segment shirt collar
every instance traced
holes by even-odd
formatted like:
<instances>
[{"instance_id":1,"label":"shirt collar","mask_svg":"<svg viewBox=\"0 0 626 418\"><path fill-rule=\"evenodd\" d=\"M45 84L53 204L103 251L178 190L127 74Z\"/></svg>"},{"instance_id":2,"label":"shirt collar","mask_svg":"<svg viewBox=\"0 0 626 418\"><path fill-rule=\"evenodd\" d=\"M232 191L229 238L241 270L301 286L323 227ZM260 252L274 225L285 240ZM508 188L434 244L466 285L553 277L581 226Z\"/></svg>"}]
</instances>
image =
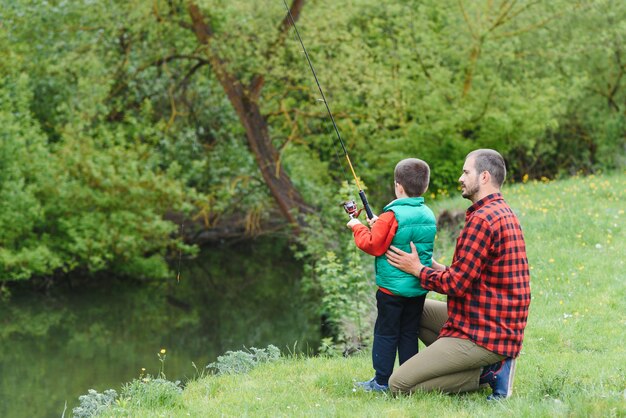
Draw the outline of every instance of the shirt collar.
<instances>
[{"instance_id":1,"label":"shirt collar","mask_svg":"<svg viewBox=\"0 0 626 418\"><path fill-rule=\"evenodd\" d=\"M489 203L496 200L500 200L503 199L502 194L500 193L494 193L487 196L476 202L468 208L466 214L468 215L479 209Z\"/></svg>"}]
</instances>

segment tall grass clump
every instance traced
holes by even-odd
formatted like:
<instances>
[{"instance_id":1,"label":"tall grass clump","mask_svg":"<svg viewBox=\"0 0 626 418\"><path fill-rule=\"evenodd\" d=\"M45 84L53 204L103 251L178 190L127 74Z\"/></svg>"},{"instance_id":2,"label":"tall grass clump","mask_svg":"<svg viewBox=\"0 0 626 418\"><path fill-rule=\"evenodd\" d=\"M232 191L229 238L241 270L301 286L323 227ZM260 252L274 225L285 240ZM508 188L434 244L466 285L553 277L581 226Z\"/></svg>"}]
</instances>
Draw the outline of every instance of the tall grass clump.
<instances>
[{"instance_id":1,"label":"tall grass clump","mask_svg":"<svg viewBox=\"0 0 626 418\"><path fill-rule=\"evenodd\" d=\"M120 398L117 404L118 408L124 410L130 407L137 407L149 409L162 408L166 408L170 409L182 406L181 395L183 390L180 381L172 382L163 377L154 378L149 376L143 378L134 380L124 385L122 389Z\"/></svg>"}]
</instances>

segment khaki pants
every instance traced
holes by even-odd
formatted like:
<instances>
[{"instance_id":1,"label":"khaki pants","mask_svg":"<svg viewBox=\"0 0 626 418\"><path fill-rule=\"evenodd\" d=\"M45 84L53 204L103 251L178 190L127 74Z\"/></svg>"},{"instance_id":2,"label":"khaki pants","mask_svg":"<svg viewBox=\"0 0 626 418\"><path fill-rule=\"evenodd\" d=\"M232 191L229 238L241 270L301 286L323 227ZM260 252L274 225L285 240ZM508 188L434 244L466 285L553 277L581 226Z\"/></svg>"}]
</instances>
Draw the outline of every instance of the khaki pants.
<instances>
[{"instance_id":1,"label":"khaki pants","mask_svg":"<svg viewBox=\"0 0 626 418\"><path fill-rule=\"evenodd\" d=\"M389 386L392 392L409 393L418 390L428 391L439 390L445 393L457 393L477 390L479 386L479 379L483 367L503 360L505 357L485 349L466 339L444 337L437 339L439 333L447 319L447 307L445 302L426 299L422 316L419 337L427 347L405 362L395 370L389 380Z\"/></svg>"}]
</instances>

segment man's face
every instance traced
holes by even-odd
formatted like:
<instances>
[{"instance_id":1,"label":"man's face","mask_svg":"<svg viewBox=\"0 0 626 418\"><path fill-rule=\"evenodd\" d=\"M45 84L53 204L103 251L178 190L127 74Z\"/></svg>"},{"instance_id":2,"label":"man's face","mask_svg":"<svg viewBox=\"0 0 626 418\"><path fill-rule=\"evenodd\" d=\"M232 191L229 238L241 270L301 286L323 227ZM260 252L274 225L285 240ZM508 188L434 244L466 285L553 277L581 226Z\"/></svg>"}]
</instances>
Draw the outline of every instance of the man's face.
<instances>
[{"instance_id":1,"label":"man's face","mask_svg":"<svg viewBox=\"0 0 626 418\"><path fill-rule=\"evenodd\" d=\"M462 196L474 202L476 201L475 198L478 194L480 188L479 179L479 175L476 171L474 157L470 157L466 159L463 168L463 173L459 179L461 187Z\"/></svg>"}]
</instances>

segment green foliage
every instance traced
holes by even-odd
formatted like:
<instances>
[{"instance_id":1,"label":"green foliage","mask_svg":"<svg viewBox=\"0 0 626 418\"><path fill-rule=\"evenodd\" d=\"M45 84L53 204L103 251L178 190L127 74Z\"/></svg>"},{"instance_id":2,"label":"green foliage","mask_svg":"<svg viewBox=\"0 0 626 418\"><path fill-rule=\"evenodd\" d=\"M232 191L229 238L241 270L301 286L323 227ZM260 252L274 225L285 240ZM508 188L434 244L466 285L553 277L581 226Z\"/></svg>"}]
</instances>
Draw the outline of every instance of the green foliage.
<instances>
[{"instance_id":1,"label":"green foliage","mask_svg":"<svg viewBox=\"0 0 626 418\"><path fill-rule=\"evenodd\" d=\"M337 357L343 355L343 351L335 342L332 337L326 337L321 339L320 345L318 349L318 355L322 357Z\"/></svg>"},{"instance_id":2,"label":"green foliage","mask_svg":"<svg viewBox=\"0 0 626 418\"><path fill-rule=\"evenodd\" d=\"M352 352L361 348L370 341L373 327L373 319L371 315L375 290L373 283L372 261L370 256L366 261L354 243L350 243L343 253L340 259L334 252L330 251L316 263L314 281L321 294L320 312L330 326L343 352Z\"/></svg>"},{"instance_id":3,"label":"green foliage","mask_svg":"<svg viewBox=\"0 0 626 418\"><path fill-rule=\"evenodd\" d=\"M61 258L42 243L36 231L45 225L40 221L45 212L45 203L40 200L41 183L52 176L50 168L46 163L48 156L45 139L30 115L28 107L33 95L29 90L29 77L21 74L14 77L8 75L0 78L0 164L0 279L27 279L34 275L45 274L59 267L62 262Z\"/></svg>"},{"instance_id":4,"label":"green foliage","mask_svg":"<svg viewBox=\"0 0 626 418\"><path fill-rule=\"evenodd\" d=\"M265 224L275 218L278 205L266 186L242 126L208 58L218 59L233 78L233 86L246 90L253 79L264 82L257 100L281 166L309 205L316 207L326 229L337 231L341 226L337 199L342 182L352 178L293 30L279 31L285 12L282 2L204 0L196 2L213 32L209 46L201 46L190 28L189 3L158 0L151 2L37 2L18 0L4 6L0 15L0 139L0 195L3 213L0 217L0 280L14 280L65 273L111 271L122 274L161 277L167 274L167 253L191 250L175 238L178 225L163 220L165 214L193 214L207 229L231 219ZM626 3L603 0L510 2L356 0L342 5L340 14L331 0L322 0L304 5L297 22L358 175L369 185L368 195L375 208L392 199L392 168L398 160L412 155L426 160L432 168L430 191L433 196L447 196L454 190L465 153L479 147L496 148L505 155L512 180L558 176L623 167L626 132L624 74ZM315 232L304 250L311 271L324 252L312 251L330 242L331 233Z\"/></svg>"},{"instance_id":5,"label":"green foliage","mask_svg":"<svg viewBox=\"0 0 626 418\"><path fill-rule=\"evenodd\" d=\"M261 349L253 347L244 351L240 350L234 351L227 351L224 355L218 356L217 361L209 364L206 368L214 371L216 375L229 374L238 374L247 373L260 364L275 361L280 358L280 350L275 346L270 344L267 348Z\"/></svg>"},{"instance_id":6,"label":"green foliage","mask_svg":"<svg viewBox=\"0 0 626 418\"><path fill-rule=\"evenodd\" d=\"M349 353L359 349L368 344L375 317L371 317L371 309L374 303L375 288L373 266L373 258L360 251L354 243L350 230L345 228L348 218L341 203L350 200L356 201L359 207L363 207L354 184L343 182L335 194L336 203L326 209L325 218L320 215L312 215L307 218L308 227L298 238L299 247L293 249L296 257L305 261L302 283L303 291L314 298L314 304L311 308L324 321L323 330L331 340L324 343L317 349L328 353L332 351ZM366 186L361 180L361 187L367 190ZM377 214L376 207L372 205L373 212ZM360 218L365 218L364 211Z\"/></svg>"},{"instance_id":7,"label":"green foliage","mask_svg":"<svg viewBox=\"0 0 626 418\"><path fill-rule=\"evenodd\" d=\"M167 212L189 210L188 200L196 199L194 189L186 189L179 179L180 171L176 163L164 163L154 147L159 131L138 116L118 124L107 121L106 115L113 110L105 103L111 82L98 82L109 71L111 62L98 55L100 31L92 33L79 30L74 34L68 24L86 25L102 11L96 6L89 8L63 3L49 8L32 4L25 8L5 8L1 39L13 46L8 54L15 65L2 67L0 75L0 204L0 280L15 280L72 273L94 273L106 271L121 275L161 278L170 275L166 260L169 251L191 252L192 248L179 242L178 232L179 226L163 218ZM43 27L56 27L59 31L39 31ZM24 26L31 26L32 31L21 31Z\"/></svg>"},{"instance_id":8,"label":"green foliage","mask_svg":"<svg viewBox=\"0 0 626 418\"><path fill-rule=\"evenodd\" d=\"M131 382L124 385L121 391L120 398L117 404L120 410L131 407L139 407L148 409L161 408L175 408L182 405L181 399L182 389L181 385L179 381L173 382L168 380L163 377L154 378L149 375L140 379L135 379Z\"/></svg>"},{"instance_id":9,"label":"green foliage","mask_svg":"<svg viewBox=\"0 0 626 418\"><path fill-rule=\"evenodd\" d=\"M102 394L92 389L90 389L86 395L79 396L80 406L73 408L73 418L88 418L95 417L108 410L115 402L118 396L117 392L112 389L105 390Z\"/></svg>"},{"instance_id":10,"label":"green foliage","mask_svg":"<svg viewBox=\"0 0 626 418\"><path fill-rule=\"evenodd\" d=\"M65 263L64 270L71 270L77 267L85 268L92 273L106 268L116 273L141 277L164 277L169 273L164 258L168 246L174 244L172 238L180 227L163 219L163 208L183 208L183 191L179 183L163 174L156 173L145 166L150 162L142 161L141 153L148 153L146 147L127 147L113 146L106 153L96 151L94 142L87 137L79 140L68 140L58 152L68 166L44 184L54 204L48 208L45 225L53 232L49 240L63 252ZM189 249L183 245L178 245L181 250Z\"/></svg>"}]
</instances>

